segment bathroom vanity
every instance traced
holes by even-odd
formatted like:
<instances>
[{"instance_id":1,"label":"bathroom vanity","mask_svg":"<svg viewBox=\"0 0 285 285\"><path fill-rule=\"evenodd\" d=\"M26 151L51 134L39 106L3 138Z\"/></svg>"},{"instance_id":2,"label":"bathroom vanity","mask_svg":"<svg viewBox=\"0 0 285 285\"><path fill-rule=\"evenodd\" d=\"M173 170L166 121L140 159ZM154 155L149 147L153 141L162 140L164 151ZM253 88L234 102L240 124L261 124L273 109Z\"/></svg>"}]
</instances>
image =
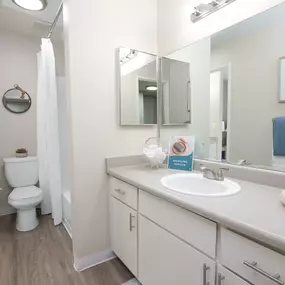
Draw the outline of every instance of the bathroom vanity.
<instances>
[{"instance_id":1,"label":"bathroom vanity","mask_svg":"<svg viewBox=\"0 0 285 285\"><path fill-rule=\"evenodd\" d=\"M108 169L110 188L111 232L111 248L143 285L155 285L159 284L170 285L176 284L207 285L244 285L248 284L261 285L285 284L285 209L281 204L279 199L280 189L243 181L236 181L241 187L241 192L234 196L213 198L205 197L198 197L176 193L162 186L160 178L176 172L165 169L152 170L143 165L116 167Z\"/></svg>"}]
</instances>

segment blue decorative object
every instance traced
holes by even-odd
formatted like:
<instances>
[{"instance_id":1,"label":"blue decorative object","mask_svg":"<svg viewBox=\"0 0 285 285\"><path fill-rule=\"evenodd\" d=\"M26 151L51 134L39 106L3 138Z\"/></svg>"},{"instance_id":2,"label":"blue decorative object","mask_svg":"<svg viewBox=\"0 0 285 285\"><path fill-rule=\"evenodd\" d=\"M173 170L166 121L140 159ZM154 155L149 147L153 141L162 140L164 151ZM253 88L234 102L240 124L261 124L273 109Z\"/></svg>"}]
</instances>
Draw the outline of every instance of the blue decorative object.
<instances>
[{"instance_id":1,"label":"blue decorative object","mask_svg":"<svg viewBox=\"0 0 285 285\"><path fill-rule=\"evenodd\" d=\"M193 169L194 147L195 142L195 138L190 136L185 137L181 137L175 136L170 138L169 151L168 164L168 168L171 169L177 170L192 171Z\"/></svg>"},{"instance_id":2,"label":"blue decorative object","mask_svg":"<svg viewBox=\"0 0 285 285\"><path fill-rule=\"evenodd\" d=\"M285 156L285 116L281 117L278 117L274 119L273 120L273 152L274 156Z\"/></svg>"}]
</instances>

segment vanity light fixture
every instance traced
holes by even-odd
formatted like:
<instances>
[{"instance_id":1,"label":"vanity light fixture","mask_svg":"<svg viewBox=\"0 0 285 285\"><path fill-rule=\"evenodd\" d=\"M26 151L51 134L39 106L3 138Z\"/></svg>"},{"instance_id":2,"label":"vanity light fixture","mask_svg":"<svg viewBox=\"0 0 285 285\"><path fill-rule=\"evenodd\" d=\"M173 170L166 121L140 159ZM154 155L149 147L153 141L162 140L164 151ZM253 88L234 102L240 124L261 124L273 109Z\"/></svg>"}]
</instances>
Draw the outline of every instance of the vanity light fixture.
<instances>
[{"instance_id":1,"label":"vanity light fixture","mask_svg":"<svg viewBox=\"0 0 285 285\"><path fill-rule=\"evenodd\" d=\"M120 51L120 61L121 65L126 63L130 61L130 60L134 58L138 55L138 51L130 49L125 48L121 48Z\"/></svg>"},{"instance_id":2,"label":"vanity light fixture","mask_svg":"<svg viewBox=\"0 0 285 285\"><path fill-rule=\"evenodd\" d=\"M40 11L44 10L47 6L47 0L12 0L13 3L22 8L27 10L34 11Z\"/></svg>"},{"instance_id":3,"label":"vanity light fixture","mask_svg":"<svg viewBox=\"0 0 285 285\"><path fill-rule=\"evenodd\" d=\"M158 87L157 89L157 86L147 86L146 89L148 91L157 91Z\"/></svg>"},{"instance_id":4,"label":"vanity light fixture","mask_svg":"<svg viewBox=\"0 0 285 285\"><path fill-rule=\"evenodd\" d=\"M204 3L200 4L193 9L195 10L191 15L191 21L194 23L200 20L226 6L232 3L237 0L214 0L206 4Z\"/></svg>"}]
</instances>

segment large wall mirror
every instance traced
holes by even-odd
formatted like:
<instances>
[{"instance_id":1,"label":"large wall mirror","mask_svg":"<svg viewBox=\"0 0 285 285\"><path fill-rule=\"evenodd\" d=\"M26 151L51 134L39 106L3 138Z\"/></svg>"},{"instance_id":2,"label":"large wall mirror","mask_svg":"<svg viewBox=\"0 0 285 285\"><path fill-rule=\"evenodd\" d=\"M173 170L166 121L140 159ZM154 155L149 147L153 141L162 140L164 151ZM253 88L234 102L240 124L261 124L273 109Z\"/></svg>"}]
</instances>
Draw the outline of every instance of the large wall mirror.
<instances>
[{"instance_id":1,"label":"large wall mirror","mask_svg":"<svg viewBox=\"0 0 285 285\"><path fill-rule=\"evenodd\" d=\"M157 125L157 91L158 87L157 80L157 56L155 55L149 54L126 48L119 48L119 63L120 85L120 120L121 125Z\"/></svg>"},{"instance_id":2,"label":"large wall mirror","mask_svg":"<svg viewBox=\"0 0 285 285\"><path fill-rule=\"evenodd\" d=\"M281 102L285 101L285 39L284 35L285 17L285 3L283 3L240 23L171 54L167 58L189 64L191 103L191 124L183 127L173 127L161 126L161 142L167 146L169 137L173 135L192 135L196 136L195 156L202 159L221 160L231 163L271 169L285 172L285 145L285 104ZM162 107L167 114L170 108L176 109L176 104L181 98L175 97ZM181 81L186 80L187 76L183 72L177 75ZM180 110L185 112L181 105ZM184 102L185 107L188 102Z\"/></svg>"},{"instance_id":3,"label":"large wall mirror","mask_svg":"<svg viewBox=\"0 0 285 285\"><path fill-rule=\"evenodd\" d=\"M5 108L10 112L18 114L27 112L30 109L32 102L30 95L20 87L17 85L15 85L14 88L7 90L4 94L2 98L2 102Z\"/></svg>"}]
</instances>

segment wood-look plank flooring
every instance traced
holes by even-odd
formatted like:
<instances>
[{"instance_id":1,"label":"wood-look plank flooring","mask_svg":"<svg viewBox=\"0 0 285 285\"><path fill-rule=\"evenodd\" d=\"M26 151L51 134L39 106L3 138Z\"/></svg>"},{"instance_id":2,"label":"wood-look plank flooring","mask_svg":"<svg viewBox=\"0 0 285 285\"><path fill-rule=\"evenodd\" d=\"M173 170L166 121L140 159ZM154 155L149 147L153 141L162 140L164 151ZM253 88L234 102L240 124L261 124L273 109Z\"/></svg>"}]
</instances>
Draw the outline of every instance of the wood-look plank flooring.
<instances>
[{"instance_id":1,"label":"wood-look plank flooring","mask_svg":"<svg viewBox=\"0 0 285 285\"><path fill-rule=\"evenodd\" d=\"M36 229L32 231L24 233L16 231L15 226L15 215L0 217L0 285L120 285L133 277L126 267L117 259L115 259L79 273L74 270L73 265L72 243L70 238L62 225L54 227L50 216L42 216L40 219L40 226Z\"/></svg>"}]
</instances>

